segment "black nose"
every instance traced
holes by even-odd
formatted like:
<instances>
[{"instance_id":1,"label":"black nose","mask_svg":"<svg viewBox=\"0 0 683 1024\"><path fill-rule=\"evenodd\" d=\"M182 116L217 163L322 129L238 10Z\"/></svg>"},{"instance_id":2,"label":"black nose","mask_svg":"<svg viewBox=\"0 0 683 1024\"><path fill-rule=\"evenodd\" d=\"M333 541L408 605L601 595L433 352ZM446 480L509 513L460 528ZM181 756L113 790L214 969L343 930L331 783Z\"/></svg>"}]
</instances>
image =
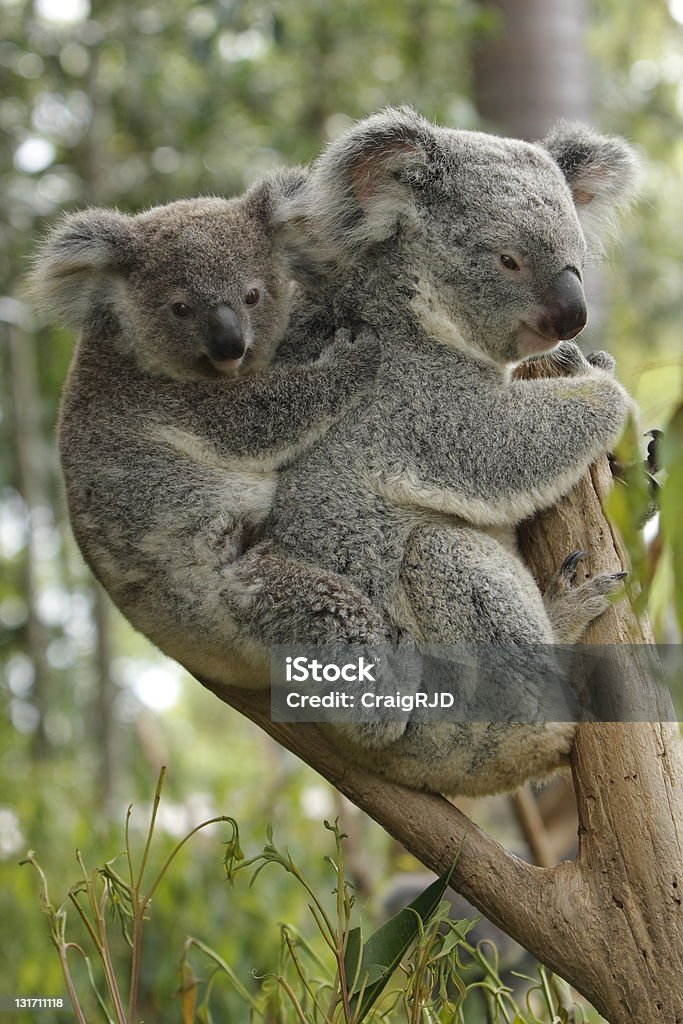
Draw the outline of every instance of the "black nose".
<instances>
[{"instance_id":1,"label":"black nose","mask_svg":"<svg viewBox=\"0 0 683 1024\"><path fill-rule=\"evenodd\" d=\"M211 359L218 362L238 359L245 353L245 345L239 319L231 307L222 304L213 308L209 314L208 327L208 351Z\"/></svg>"},{"instance_id":2,"label":"black nose","mask_svg":"<svg viewBox=\"0 0 683 1024\"><path fill-rule=\"evenodd\" d=\"M571 340L583 329L587 321L587 308L582 284L576 272L567 268L559 273L552 281L544 297L543 310L538 323L539 330L546 336L560 340Z\"/></svg>"}]
</instances>

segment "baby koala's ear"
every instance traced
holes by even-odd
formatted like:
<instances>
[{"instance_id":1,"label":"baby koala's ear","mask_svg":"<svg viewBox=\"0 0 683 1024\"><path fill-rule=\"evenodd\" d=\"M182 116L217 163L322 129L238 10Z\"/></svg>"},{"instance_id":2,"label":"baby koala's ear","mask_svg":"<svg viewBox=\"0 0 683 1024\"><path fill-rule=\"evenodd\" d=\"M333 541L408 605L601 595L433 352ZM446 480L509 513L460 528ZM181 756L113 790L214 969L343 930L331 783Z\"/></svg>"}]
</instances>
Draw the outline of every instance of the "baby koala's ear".
<instances>
[{"instance_id":1,"label":"baby koala's ear","mask_svg":"<svg viewBox=\"0 0 683 1024\"><path fill-rule=\"evenodd\" d=\"M267 227L273 226L279 219L279 214L283 204L290 200L308 180L308 172L305 167L298 166L291 168L282 168L270 174L250 188L245 197L246 207L249 214L262 220Z\"/></svg>"},{"instance_id":2,"label":"baby koala's ear","mask_svg":"<svg viewBox=\"0 0 683 1024\"><path fill-rule=\"evenodd\" d=\"M603 135L580 123L560 122L551 131L542 144L559 166L569 185L576 208L583 225L600 234L611 228L615 214L630 204L636 196L640 174L639 161L633 148L622 138Z\"/></svg>"},{"instance_id":3,"label":"baby koala's ear","mask_svg":"<svg viewBox=\"0 0 683 1024\"><path fill-rule=\"evenodd\" d=\"M112 278L124 276L134 263L134 242L133 219L114 210L93 208L79 213L67 215L60 224L50 232L36 255L33 268L27 279L27 291L38 309L55 321L79 329L87 323L100 292L106 289Z\"/></svg>"}]
</instances>

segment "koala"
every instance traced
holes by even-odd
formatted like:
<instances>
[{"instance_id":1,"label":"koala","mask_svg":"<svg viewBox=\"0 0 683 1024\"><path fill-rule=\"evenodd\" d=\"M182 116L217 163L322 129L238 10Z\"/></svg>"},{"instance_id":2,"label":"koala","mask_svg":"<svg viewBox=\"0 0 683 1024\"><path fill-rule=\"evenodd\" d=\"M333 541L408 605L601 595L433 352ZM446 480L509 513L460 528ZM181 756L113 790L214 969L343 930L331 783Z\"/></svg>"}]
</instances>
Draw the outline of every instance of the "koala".
<instances>
[{"instance_id":1,"label":"koala","mask_svg":"<svg viewBox=\"0 0 683 1024\"><path fill-rule=\"evenodd\" d=\"M261 637L255 637L230 612L259 566L258 539L274 493L277 469L313 443L360 398L378 363L378 347L337 342L315 363L270 368L289 315L291 276L275 235L274 214L280 203L302 186L305 172L295 170L270 177L239 199L186 199L131 216L103 208L69 215L44 242L28 284L38 306L55 319L79 330L80 337L63 395L58 429L60 454L70 515L76 539L91 569L132 624L192 672L214 681L258 687L269 683L269 651ZM289 621L292 601L312 631L330 613L338 623L348 608L368 625L380 620L367 598L349 582L313 566L261 552L276 583L268 598L272 622ZM253 575L245 582L235 568L246 551Z\"/></svg>"},{"instance_id":2,"label":"koala","mask_svg":"<svg viewBox=\"0 0 683 1024\"><path fill-rule=\"evenodd\" d=\"M520 652L517 669L490 675L492 709L518 687L529 707L541 706L547 679L558 672L552 645L576 641L589 621L605 609L623 574L599 576L572 587L580 552L566 559L544 596L517 552L516 527L523 519L555 503L620 436L631 404L603 354L588 362L572 340L585 325L587 316L582 277L588 242L630 198L635 186L636 160L628 144L576 125L559 125L541 145L437 127L408 109L389 110L357 123L316 162L302 188L283 202L279 217L304 298L281 349L283 360L292 359L294 345L313 357L324 321L371 330L380 338L382 354L371 397L346 412L315 445L281 472L265 534L272 551L349 579L390 624L421 645L486 644L491 649ZM391 721L361 722L342 730L346 752L379 774L414 787L473 796L500 791L551 773L566 762L575 726L541 721L426 723L409 714ZM554 351L572 370L569 378L512 380L511 369L519 361ZM330 621L329 643L349 643L342 624ZM257 590L248 615L257 622L260 598Z\"/></svg>"}]
</instances>

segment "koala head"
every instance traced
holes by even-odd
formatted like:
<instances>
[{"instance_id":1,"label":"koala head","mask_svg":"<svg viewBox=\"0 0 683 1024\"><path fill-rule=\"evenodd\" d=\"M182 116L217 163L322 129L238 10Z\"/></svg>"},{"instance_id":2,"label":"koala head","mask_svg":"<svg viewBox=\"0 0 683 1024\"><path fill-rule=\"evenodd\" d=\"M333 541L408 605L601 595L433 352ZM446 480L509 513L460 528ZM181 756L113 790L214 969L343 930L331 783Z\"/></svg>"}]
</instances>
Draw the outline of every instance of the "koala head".
<instances>
[{"instance_id":1,"label":"koala head","mask_svg":"<svg viewBox=\"0 0 683 1024\"><path fill-rule=\"evenodd\" d=\"M276 243L273 216L277 203L297 190L305 179L303 171L293 170L272 176L238 199L203 198L177 201L131 217L109 209L91 209L67 216L46 241L37 258L28 286L38 305L53 317L93 338L109 337L147 372L183 379L198 379L242 372L267 364L285 329L289 311L290 282L286 265Z\"/></svg>"},{"instance_id":2,"label":"koala head","mask_svg":"<svg viewBox=\"0 0 683 1024\"><path fill-rule=\"evenodd\" d=\"M383 259L399 260L405 274L416 276L416 296L453 322L464 344L503 364L554 348L559 340L572 338L585 326L587 314L582 281L589 239L592 248L616 209L627 202L635 190L636 160L626 141L602 136L581 125L559 124L541 145L481 133L438 128L408 109L388 110L357 123L314 164L307 183L283 207L280 216L300 271L339 274L360 262L371 268Z\"/></svg>"}]
</instances>

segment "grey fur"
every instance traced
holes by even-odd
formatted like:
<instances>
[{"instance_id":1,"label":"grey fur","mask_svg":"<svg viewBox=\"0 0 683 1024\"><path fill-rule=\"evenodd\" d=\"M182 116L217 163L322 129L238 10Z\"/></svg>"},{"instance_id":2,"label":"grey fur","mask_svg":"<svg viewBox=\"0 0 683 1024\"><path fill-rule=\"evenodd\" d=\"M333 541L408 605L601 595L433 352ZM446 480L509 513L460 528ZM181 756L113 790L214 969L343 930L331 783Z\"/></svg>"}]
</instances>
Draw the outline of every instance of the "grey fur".
<instances>
[{"instance_id":1,"label":"grey fur","mask_svg":"<svg viewBox=\"0 0 683 1024\"><path fill-rule=\"evenodd\" d=\"M176 202L132 217L110 210L94 209L68 216L46 241L36 261L30 285L37 304L52 317L82 332L64 393L59 426L59 446L71 519L78 543L93 571L134 626L196 673L218 681L247 685L268 684L269 652L233 615L245 585L258 590L260 564L280 583L266 596L273 619L286 621L291 602L311 626L335 615L353 633L346 610L362 611L364 624L380 621L367 600L348 580L332 579L326 571L254 547L272 499L277 469L320 437L336 418L358 401L377 367L378 351L370 343L359 348L342 339L314 364L267 369L288 320L291 287L289 270L275 242L273 210L302 185L304 172L290 171L260 184L244 197L229 201L209 198ZM225 370L210 359L207 338L211 310L227 304L238 317L248 350L240 362ZM192 315L179 320L170 307L176 302L191 307ZM247 547L249 572L246 583L236 565ZM257 286L261 300L249 307L245 297Z\"/></svg>"},{"instance_id":2,"label":"grey fur","mask_svg":"<svg viewBox=\"0 0 683 1024\"><path fill-rule=\"evenodd\" d=\"M554 503L620 435L630 405L627 394L608 371L588 363L574 345L564 344L557 355L572 364L573 377L528 381L509 380L509 364L552 348L558 339L539 336L559 276L568 268L576 292L587 246L570 189L585 212L594 204L593 224L607 223L612 211L632 193L634 160L628 145L571 125L558 128L544 146L436 127L409 110L389 110L357 124L316 162L307 181L281 212L295 268L309 290L282 348L282 359L291 358L291 341L312 357L324 322L370 328L381 338L382 358L371 402L358 404L310 451L281 473L267 533L280 553L347 577L380 609L387 623L426 643L482 642L528 646L574 640L593 616L603 609L618 580L602 578L577 589L554 585L545 602L516 550L515 528L522 519ZM361 730L354 755L374 770L410 785L461 793L493 792L548 773L565 762L573 731L572 725L424 725L410 721L399 729ZM505 269L500 254L513 256L521 270ZM554 666L540 664L536 686ZM260 609L256 600L248 614L257 622ZM348 639L333 629L329 642Z\"/></svg>"}]
</instances>

